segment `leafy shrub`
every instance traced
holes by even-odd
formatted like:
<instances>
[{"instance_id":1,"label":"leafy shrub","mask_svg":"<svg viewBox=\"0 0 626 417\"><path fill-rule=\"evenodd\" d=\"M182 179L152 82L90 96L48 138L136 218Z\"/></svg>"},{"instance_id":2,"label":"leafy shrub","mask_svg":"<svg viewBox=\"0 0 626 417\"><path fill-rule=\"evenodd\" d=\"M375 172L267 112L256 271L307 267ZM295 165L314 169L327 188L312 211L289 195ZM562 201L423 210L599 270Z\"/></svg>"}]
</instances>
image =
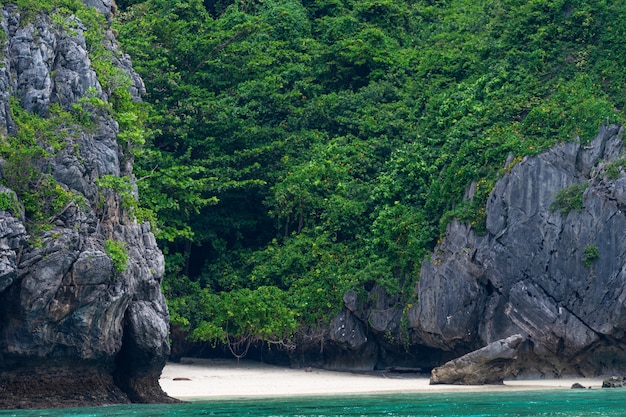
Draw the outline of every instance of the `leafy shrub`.
<instances>
[{"instance_id":1,"label":"leafy shrub","mask_svg":"<svg viewBox=\"0 0 626 417\"><path fill-rule=\"evenodd\" d=\"M589 245L585 247L584 251L583 262L586 266L590 267L593 261L599 258L600 255L598 247L595 245Z\"/></svg>"},{"instance_id":2,"label":"leafy shrub","mask_svg":"<svg viewBox=\"0 0 626 417\"><path fill-rule=\"evenodd\" d=\"M30 227L35 229L47 226L48 221L61 211L71 202L82 203L85 198L81 195L71 192L56 181L52 175L42 172L43 160L64 147L68 136L75 135L74 125L75 121L70 113L64 111L57 105L50 105L50 116L46 118L28 112L21 107L17 100L11 99L11 115L17 126L17 135L7 137L0 141L0 154L6 161L3 167L2 183L13 190L24 207L26 218Z\"/></svg>"},{"instance_id":3,"label":"leafy shrub","mask_svg":"<svg viewBox=\"0 0 626 417\"><path fill-rule=\"evenodd\" d=\"M606 175L609 180L616 180L622 175L622 171L626 168L626 158L620 158L610 162L606 165L605 170Z\"/></svg>"},{"instance_id":4,"label":"leafy shrub","mask_svg":"<svg viewBox=\"0 0 626 417\"><path fill-rule=\"evenodd\" d=\"M558 211L562 214L566 214L573 210L579 211L583 209L583 202L584 193L587 188L587 183L577 183L563 189L558 192L553 203L552 203L549 210Z\"/></svg>"},{"instance_id":5,"label":"leafy shrub","mask_svg":"<svg viewBox=\"0 0 626 417\"><path fill-rule=\"evenodd\" d=\"M298 321L295 310L291 309L287 293L273 286L263 286L253 290L245 288L218 294L213 294L207 291L202 292L204 313L204 317L211 317L210 321L202 321L193 332L194 340L213 341L219 341L229 346L234 355L244 356L247 351L245 346L238 353L237 346L259 340L272 344L288 344L298 326Z\"/></svg>"},{"instance_id":6,"label":"leafy shrub","mask_svg":"<svg viewBox=\"0 0 626 417\"><path fill-rule=\"evenodd\" d=\"M114 269L118 272L124 272L127 268L128 264L129 256L127 251L125 242L118 241L110 239L105 240L105 252L111 259L113 263Z\"/></svg>"},{"instance_id":7,"label":"leafy shrub","mask_svg":"<svg viewBox=\"0 0 626 417\"><path fill-rule=\"evenodd\" d=\"M130 178L126 176L105 175L95 180L96 185L102 189L107 189L119 194L121 199L121 206L130 212L133 213L137 205L137 201L132 193L132 186L130 182Z\"/></svg>"},{"instance_id":8,"label":"leafy shrub","mask_svg":"<svg viewBox=\"0 0 626 417\"><path fill-rule=\"evenodd\" d=\"M37 167L37 162L42 155L42 150L36 146L31 149L23 147L15 148L3 154L7 159L4 167L2 180L3 184L15 191L24 208L29 226L36 229L42 227L71 202L82 203L83 197L68 190L62 186L49 174L42 174Z\"/></svg>"},{"instance_id":9,"label":"leafy shrub","mask_svg":"<svg viewBox=\"0 0 626 417\"><path fill-rule=\"evenodd\" d=\"M14 216L18 216L20 212L19 208L19 204L15 197L12 193L2 192L0 195L0 210L9 212Z\"/></svg>"},{"instance_id":10,"label":"leafy shrub","mask_svg":"<svg viewBox=\"0 0 626 417\"><path fill-rule=\"evenodd\" d=\"M385 255L390 259L396 259L401 270L410 270L415 267L419 268L420 262L425 253L425 248L432 236L432 228L424 218L423 214L396 201L393 205L384 206L378 214L377 218L373 220L371 228L373 252L381 255Z\"/></svg>"}]
</instances>

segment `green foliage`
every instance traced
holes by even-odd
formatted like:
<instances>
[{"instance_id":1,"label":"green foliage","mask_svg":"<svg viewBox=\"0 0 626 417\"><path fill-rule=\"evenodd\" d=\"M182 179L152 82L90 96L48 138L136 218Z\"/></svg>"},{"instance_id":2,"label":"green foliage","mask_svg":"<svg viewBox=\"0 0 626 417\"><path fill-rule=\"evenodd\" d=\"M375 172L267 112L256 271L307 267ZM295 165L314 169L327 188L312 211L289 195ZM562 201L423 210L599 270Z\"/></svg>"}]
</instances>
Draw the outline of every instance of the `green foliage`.
<instances>
[{"instance_id":1,"label":"green foliage","mask_svg":"<svg viewBox=\"0 0 626 417\"><path fill-rule=\"evenodd\" d=\"M66 144L66 138L76 136L74 125L77 121L74 115L61 109L58 104L52 104L49 108L49 115L45 118L33 113L28 112L22 108L15 98L11 98L11 115L18 128L16 135L3 144L3 148L16 146L21 147L40 147L43 153L42 156L49 155L62 149Z\"/></svg>"},{"instance_id":2,"label":"green foliage","mask_svg":"<svg viewBox=\"0 0 626 417\"><path fill-rule=\"evenodd\" d=\"M12 193L6 192L2 192L0 195L0 210L5 211L10 213L14 216L20 216L20 211L19 204L15 197Z\"/></svg>"},{"instance_id":3,"label":"green foliage","mask_svg":"<svg viewBox=\"0 0 626 417\"><path fill-rule=\"evenodd\" d=\"M121 131L118 137L127 146L128 155L143 143L143 119L146 111L142 105L133 101L128 90L131 84L129 76L113 64L113 53L105 48L105 33L108 26L104 17L95 8L86 6L79 0L43 1L18 0L10 2L19 6L21 26L29 24L40 14L49 15L53 24L73 37L80 32L84 35L92 64L110 101L106 102L99 98L99 91L91 87L78 102L71 105L70 109L62 109L59 104L50 104L44 117L25 111L15 99L11 100L11 117L17 126L17 134L1 138L0 153L6 161L3 168L3 183L14 190L24 208L27 220L32 228L48 227L50 222L71 202L82 204L84 198L68 190L56 182L47 171L45 160L65 148L71 139L75 142L79 141L81 131L93 131L101 117L111 115L117 118ZM123 205L130 209L136 205L129 189L113 191L121 192ZM103 188L112 185L102 183Z\"/></svg>"},{"instance_id":4,"label":"green foliage","mask_svg":"<svg viewBox=\"0 0 626 417\"><path fill-rule=\"evenodd\" d=\"M120 41L147 85L145 149L136 156L140 205L155 214L168 268L164 283L174 321L200 340L284 340L302 327L323 325L341 305L342 292L375 283L409 300L423 256L431 250L451 219L469 222L478 233L485 233L485 204L496 179L511 167L502 168L510 153L516 162L555 144L579 137L581 144L593 139L600 123L624 121L626 74L620 67L626 46L626 9L605 0L472 2L468 0L432 1L382 0L267 1L133 0L123 2L117 25ZM228 303L236 298L270 300L283 312L270 327L261 310L235 311L227 321ZM553 209L565 212L582 205L582 188L558 198ZM473 199L462 200L469 185L476 184Z\"/></svg>"},{"instance_id":5,"label":"green foliage","mask_svg":"<svg viewBox=\"0 0 626 417\"><path fill-rule=\"evenodd\" d=\"M626 158L621 157L610 162L605 166L605 171L606 175L609 180L615 180L619 178L622 174L623 170L626 169Z\"/></svg>"},{"instance_id":6,"label":"green foliage","mask_svg":"<svg viewBox=\"0 0 626 417\"><path fill-rule=\"evenodd\" d=\"M11 100L11 115L17 127L17 135L3 138L0 142L0 154L6 161L3 167L3 173L2 180L3 184L15 191L25 211L26 217L30 227L36 229L43 227L48 227L50 221L70 203L82 203L83 197L74 193L57 183L52 175L42 172L42 160L65 146L65 139L73 134L72 126L75 122L71 114L62 110L57 106L50 106L50 118L43 118L37 115L26 112L16 101Z\"/></svg>"},{"instance_id":7,"label":"green foliage","mask_svg":"<svg viewBox=\"0 0 626 417\"><path fill-rule=\"evenodd\" d=\"M290 309L286 294L277 288L270 286L263 286L252 290L245 288L219 294L213 294L207 291L202 292L204 310L203 315L211 318L211 321L202 321L192 333L192 337L197 340L217 340L227 343L237 340L253 338L271 343L279 343L291 337L298 326L294 311Z\"/></svg>"},{"instance_id":8,"label":"green foliage","mask_svg":"<svg viewBox=\"0 0 626 417\"><path fill-rule=\"evenodd\" d=\"M583 209L584 198L584 193L587 188L587 183L577 183L563 189L558 192L550 208L553 212L558 210L561 214L566 214L573 210L579 211Z\"/></svg>"},{"instance_id":9,"label":"green foliage","mask_svg":"<svg viewBox=\"0 0 626 417\"><path fill-rule=\"evenodd\" d=\"M134 213L137 206L137 202L132 192L133 188L129 177L125 176L105 175L95 180L96 185L102 189L107 189L119 194L121 199L121 206L131 213Z\"/></svg>"},{"instance_id":10,"label":"green foliage","mask_svg":"<svg viewBox=\"0 0 626 417\"><path fill-rule=\"evenodd\" d=\"M158 222L154 213L151 209L144 207L140 207L137 199L134 193L134 188L130 177L126 176L105 175L95 180L95 184L102 190L109 190L119 195L121 207L126 210L126 213L140 223L148 222L155 228L155 232L159 233L158 226ZM100 194L100 199L99 204L103 204L104 195Z\"/></svg>"},{"instance_id":11,"label":"green foliage","mask_svg":"<svg viewBox=\"0 0 626 417\"><path fill-rule=\"evenodd\" d=\"M584 251L583 262L586 266L590 267L594 261L598 259L600 255L598 247L595 245L589 245L584 248Z\"/></svg>"},{"instance_id":12,"label":"green foliage","mask_svg":"<svg viewBox=\"0 0 626 417\"><path fill-rule=\"evenodd\" d=\"M432 227L419 210L414 210L396 200L392 205L386 205L379 211L376 218L372 223L371 229L372 237L371 242L372 246L372 252L390 259L395 259L397 266L404 271L410 271L414 264L418 267L426 252L433 234Z\"/></svg>"},{"instance_id":13,"label":"green foliage","mask_svg":"<svg viewBox=\"0 0 626 417\"><path fill-rule=\"evenodd\" d=\"M45 14L52 15L52 12L59 9L74 12L83 8L82 2L78 0L2 0L1 4L14 4L18 6L20 10L21 22L23 26L29 23L39 14Z\"/></svg>"},{"instance_id":14,"label":"green foliage","mask_svg":"<svg viewBox=\"0 0 626 417\"><path fill-rule=\"evenodd\" d=\"M118 241L110 239L105 240L105 253L110 257L114 267L115 271L119 272L123 272L127 269L128 265L129 256L127 251L125 242Z\"/></svg>"},{"instance_id":15,"label":"green foliage","mask_svg":"<svg viewBox=\"0 0 626 417\"><path fill-rule=\"evenodd\" d=\"M91 86L86 92L84 96L79 99L77 103L72 103L72 114L75 121L89 130L93 130L97 127L96 123L104 116L111 114L112 110L111 104L102 100L101 98L97 97L97 90Z\"/></svg>"},{"instance_id":16,"label":"green foliage","mask_svg":"<svg viewBox=\"0 0 626 417\"><path fill-rule=\"evenodd\" d=\"M614 106L602 90L600 82L593 79L589 73L575 75L573 80L555 84L556 92L544 104L534 107L523 121L522 125L523 131L530 133L542 130L548 134L556 136L563 133L571 138L578 136L586 143L596 135L600 124L614 121Z\"/></svg>"},{"instance_id":17,"label":"green foliage","mask_svg":"<svg viewBox=\"0 0 626 417\"><path fill-rule=\"evenodd\" d=\"M489 195L495 183L494 178L488 179L484 178L474 183L475 189L473 197L468 201L463 201L451 210L447 212L441 217L440 224L440 234L443 235L446 227L451 219L457 219L462 222L469 223L475 232L482 234L486 233L486 203Z\"/></svg>"}]
</instances>

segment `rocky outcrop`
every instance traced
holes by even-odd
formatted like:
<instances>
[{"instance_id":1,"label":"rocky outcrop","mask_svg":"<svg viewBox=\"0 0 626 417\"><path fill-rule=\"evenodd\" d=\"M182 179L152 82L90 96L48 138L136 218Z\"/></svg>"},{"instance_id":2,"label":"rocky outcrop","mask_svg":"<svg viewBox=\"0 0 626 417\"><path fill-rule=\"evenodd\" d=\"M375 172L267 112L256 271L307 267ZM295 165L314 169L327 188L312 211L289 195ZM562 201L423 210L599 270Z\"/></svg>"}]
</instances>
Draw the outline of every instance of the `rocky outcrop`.
<instances>
[{"instance_id":1,"label":"rocky outcrop","mask_svg":"<svg viewBox=\"0 0 626 417\"><path fill-rule=\"evenodd\" d=\"M486 232L479 234L470 225L455 221L449 224L445 237L422 267L414 304L403 305L398 296L389 295L380 287L366 288L363 296L351 291L344 296L344 311L332 321L331 328L317 344L317 351L323 351L322 359L314 364L335 369L383 369L387 366L408 366L428 369L516 334L526 339L515 356L514 376L555 377L567 374L588 376L623 372L626 367L626 178L626 158L621 125L602 126L595 140L585 145L575 141L558 145L536 156L529 156L509 166L492 191L486 205ZM307 348L300 344L295 353Z\"/></svg>"},{"instance_id":2,"label":"rocky outcrop","mask_svg":"<svg viewBox=\"0 0 626 417\"><path fill-rule=\"evenodd\" d=\"M426 346L415 340L411 341L406 318L407 306L403 305L400 294L390 295L383 287L372 285L360 296L353 290L345 292L343 299L344 304L343 309L331 322L329 328L303 334L297 342L295 348L288 352L290 365L297 368L311 366L338 371L368 371L402 369L427 372L435 366L450 360L457 356L454 352L444 351Z\"/></svg>"},{"instance_id":3,"label":"rocky outcrop","mask_svg":"<svg viewBox=\"0 0 626 417\"><path fill-rule=\"evenodd\" d=\"M625 386L626 382L626 378L619 376L612 376L602 381L602 388L622 388Z\"/></svg>"},{"instance_id":4,"label":"rocky outcrop","mask_svg":"<svg viewBox=\"0 0 626 417\"><path fill-rule=\"evenodd\" d=\"M487 384L503 384L504 379L511 376L516 370L515 362L518 356L520 346L524 339L522 335L515 335L505 339L491 343L485 347L448 362L441 366L433 369L430 380L430 384L482 385Z\"/></svg>"},{"instance_id":5,"label":"rocky outcrop","mask_svg":"<svg viewBox=\"0 0 626 417\"><path fill-rule=\"evenodd\" d=\"M0 135L6 137L19 131L9 109L17 105L40 118L50 118L52 105L71 112L79 105L89 110L89 124L63 121L60 144L54 146L35 135L36 145L45 151L26 161L28 170L53 184L49 216L33 221L34 214L24 209L26 190L0 189L3 200L15 202L11 209L5 204L0 212L0 393L0 407L48 406L171 401L159 388L158 378L169 353L168 334L169 316L160 285L164 270L164 260L148 224L138 224L117 191L97 186L97 178L126 176L132 184L132 159L117 141L119 126L109 111L88 107L83 98L94 98L104 103L109 101L111 91L103 86L91 64L84 33L87 28L74 16L62 16L66 22L60 25L43 14L24 21L18 8L6 3L1 10L4 38L0 79ZM143 89L142 81L132 69L128 57L118 52L112 32L107 31L103 41L110 52L111 64L130 79L129 90L137 101ZM94 4L105 14L111 14L111 3L103 0ZM16 161L5 159L2 163L4 181L10 166ZM59 195L70 196L57 208ZM116 244L117 254L106 246L112 242Z\"/></svg>"},{"instance_id":6,"label":"rocky outcrop","mask_svg":"<svg viewBox=\"0 0 626 417\"><path fill-rule=\"evenodd\" d=\"M513 334L521 334L528 339L529 348L518 365L518 373L557 376L566 373L593 375L626 369L626 233L626 177L624 170L622 127L606 125L588 146L575 142L559 145L539 155L525 158L513 167L495 185L486 207L486 234L480 236L466 224L454 222L449 225L445 238L430 259L423 263L418 289L419 303L408 311L409 327L421 342L439 349L459 352L473 350Z\"/></svg>"}]
</instances>

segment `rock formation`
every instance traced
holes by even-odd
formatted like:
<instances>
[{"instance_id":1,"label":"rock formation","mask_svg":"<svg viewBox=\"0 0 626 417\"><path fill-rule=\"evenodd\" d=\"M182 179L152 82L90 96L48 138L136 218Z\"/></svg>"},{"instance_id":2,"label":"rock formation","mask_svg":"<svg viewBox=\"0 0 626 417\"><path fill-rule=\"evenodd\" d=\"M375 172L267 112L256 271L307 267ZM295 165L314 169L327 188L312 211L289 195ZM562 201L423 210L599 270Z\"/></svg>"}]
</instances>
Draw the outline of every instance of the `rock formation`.
<instances>
[{"instance_id":1,"label":"rock formation","mask_svg":"<svg viewBox=\"0 0 626 417\"><path fill-rule=\"evenodd\" d=\"M526 157L510 165L492 190L486 208L486 233L478 234L470 225L454 221L449 225L445 236L430 258L423 262L414 302L408 305L376 286L366 289L364 298L351 291L345 294L343 312L334 319L328 332L309 345L301 342L291 357L292 365L313 364L333 369L384 369L389 366L405 366L429 369L518 333L527 339L518 349L514 372L517 376L556 377L567 374L589 376L623 372L626 367L626 167L622 126L602 126L597 137L586 146L576 141L558 145L538 155Z\"/></svg>"},{"instance_id":2,"label":"rock formation","mask_svg":"<svg viewBox=\"0 0 626 417\"><path fill-rule=\"evenodd\" d=\"M91 99L105 104L111 102L111 86L101 82L92 66L84 35L85 25L75 16L63 16L64 22L42 15L25 19L15 5L2 5L3 66L0 70L0 135L7 138L20 132L10 110L17 105L32 114L48 119L54 107L70 113L82 105L89 119L88 125L64 122L62 143L38 143L45 153L22 162L75 198L49 215L43 228L32 227L19 187L0 188L0 281L0 389L14 393L37 373L41 386L33 389L33 396L48 389L49 398L61 398L77 386L96 386L91 402L148 401L165 399L156 380L169 352L167 310L159 288L164 263L148 225L137 223L117 192L97 184L103 177L128 178L132 184L132 156L116 141L120 129L107 107L94 105ZM493 189L486 208L486 233L480 235L467 224L452 221L442 242L423 265L413 304L402 304L402 298L372 284L361 300L353 291L345 294L343 312L332 320L331 328L316 334L304 334L297 348L289 353L292 365L307 364L334 369L369 370L397 366L429 368L518 333L527 340L518 356L517 374L556 375L567 373L594 375L626 369L626 204L622 127L606 125L588 146L572 141L511 165ZM109 30L102 39L114 65L128 81L128 90L137 101L144 87ZM84 0L110 20L114 2L107 0ZM106 244L114 241L128 256L122 269ZM1 162L3 179L7 179L10 166L18 161L5 161ZM16 201L12 210L5 202Z\"/></svg>"},{"instance_id":3,"label":"rock formation","mask_svg":"<svg viewBox=\"0 0 626 417\"><path fill-rule=\"evenodd\" d=\"M445 351L427 346L415 340L408 340L411 336L406 314L408 307L402 304L400 295L389 295L385 289L374 284L366 291L367 297L360 299L355 291L347 291L343 296L344 310L331 321L330 329L313 334L307 334L300 338L295 349L289 352L289 359L291 367L313 366L332 370L347 371L366 371L396 369L406 369L427 371L458 356L455 352Z\"/></svg>"},{"instance_id":4,"label":"rock formation","mask_svg":"<svg viewBox=\"0 0 626 417\"><path fill-rule=\"evenodd\" d=\"M625 377L617 376L612 376L602 381L602 388L622 388L624 387L626 382L626 378Z\"/></svg>"},{"instance_id":5,"label":"rock formation","mask_svg":"<svg viewBox=\"0 0 626 417\"><path fill-rule=\"evenodd\" d=\"M33 146L44 151L16 166L17 158L1 160L4 184L19 184L19 177L32 173L39 183L51 184L50 216L36 221L25 207L28 191L1 187L0 198L14 203L11 209L5 204L0 212L0 393L0 407L63 406L70 405L172 401L160 389L158 378L169 352L168 335L169 316L160 285L164 270L164 260L148 224L139 224L122 201L119 190L98 186L98 178L125 177L132 183L132 157L118 142L119 125L105 106L90 108L84 97L108 104L112 93L110 85L104 86L92 66L84 35L86 28L75 16L63 16L64 24L46 15L24 18L16 5L4 4L1 11L3 37L0 76L0 135L4 140L20 132L10 110L17 106L42 120L52 118L52 107L71 113L81 106L88 113L88 124L64 120L58 128L59 144L51 145L35 134ZM131 68L128 57L118 52L112 32L104 29L104 45L110 53L111 65L130 81L128 89L136 101L143 90L141 80ZM87 2L109 16L112 2ZM58 208L56 195L72 196ZM9 173L17 171L19 175L9 178Z\"/></svg>"},{"instance_id":6,"label":"rock formation","mask_svg":"<svg viewBox=\"0 0 626 417\"><path fill-rule=\"evenodd\" d=\"M626 233L626 176L624 172L623 133L621 126L604 126L589 146L574 142L559 145L536 156L524 158L498 181L489 198L486 210L487 234L479 235L467 225L456 222L450 224L445 238L430 259L424 262L418 287L419 303L409 310L409 326L421 343L447 351L469 351L514 334L521 334L529 339L529 347L518 364L520 373L557 376L565 373L595 375L626 369Z\"/></svg>"},{"instance_id":7,"label":"rock formation","mask_svg":"<svg viewBox=\"0 0 626 417\"><path fill-rule=\"evenodd\" d=\"M430 380L430 385L439 384L473 385L494 384L503 384L504 380L515 372L515 364L520 346L524 339L521 335L515 335L505 339L491 343L485 347L448 362L441 366L433 369Z\"/></svg>"}]
</instances>

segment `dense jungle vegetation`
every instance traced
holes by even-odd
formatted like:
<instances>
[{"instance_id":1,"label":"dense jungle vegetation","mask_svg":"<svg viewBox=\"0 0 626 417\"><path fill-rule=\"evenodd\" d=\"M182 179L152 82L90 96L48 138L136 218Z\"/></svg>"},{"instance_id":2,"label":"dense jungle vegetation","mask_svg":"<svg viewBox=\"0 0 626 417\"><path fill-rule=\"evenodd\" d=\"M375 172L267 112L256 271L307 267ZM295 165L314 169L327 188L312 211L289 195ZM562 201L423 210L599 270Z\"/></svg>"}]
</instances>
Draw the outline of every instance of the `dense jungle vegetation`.
<instances>
[{"instance_id":1,"label":"dense jungle vegetation","mask_svg":"<svg viewBox=\"0 0 626 417\"><path fill-rule=\"evenodd\" d=\"M145 82L146 145L136 150L136 174L142 208L152 213L155 230L166 255L167 269L164 286L174 324L195 340L229 342L258 340L273 344L292 343L305 328L325 327L342 304L341 297L347 289L362 291L377 283L412 304L421 262L434 247L452 217L471 222L478 232L484 232L484 203L494 183L515 162L561 141L590 141L602 123L622 122L626 96L626 4L617 0L119 0L114 24L121 44ZM464 199L465 189L473 182L476 191L472 199Z\"/></svg>"}]
</instances>

